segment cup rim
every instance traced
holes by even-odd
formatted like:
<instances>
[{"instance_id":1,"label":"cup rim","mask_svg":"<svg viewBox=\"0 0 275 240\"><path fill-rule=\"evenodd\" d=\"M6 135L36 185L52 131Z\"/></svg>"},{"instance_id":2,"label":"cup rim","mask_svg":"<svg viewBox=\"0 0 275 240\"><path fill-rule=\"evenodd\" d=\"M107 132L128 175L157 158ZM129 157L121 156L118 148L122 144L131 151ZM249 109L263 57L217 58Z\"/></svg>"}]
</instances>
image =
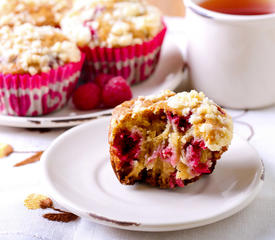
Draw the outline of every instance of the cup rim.
<instances>
[{"instance_id":1,"label":"cup rim","mask_svg":"<svg viewBox=\"0 0 275 240\"><path fill-rule=\"evenodd\" d=\"M216 19L234 21L247 21L260 20L264 20L268 19L275 18L275 11L274 13L258 15L237 15L231 14L221 13L206 9L200 6L192 0L183 0L186 8L191 10L193 12L203 17L211 19Z\"/></svg>"}]
</instances>

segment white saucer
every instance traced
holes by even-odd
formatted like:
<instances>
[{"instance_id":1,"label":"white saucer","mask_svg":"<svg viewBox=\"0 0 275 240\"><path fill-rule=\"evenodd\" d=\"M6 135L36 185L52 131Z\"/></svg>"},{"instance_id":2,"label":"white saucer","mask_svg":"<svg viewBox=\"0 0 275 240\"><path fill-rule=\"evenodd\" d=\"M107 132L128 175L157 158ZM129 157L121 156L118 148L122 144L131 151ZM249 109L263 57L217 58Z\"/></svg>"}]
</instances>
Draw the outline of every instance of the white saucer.
<instances>
[{"instance_id":1,"label":"white saucer","mask_svg":"<svg viewBox=\"0 0 275 240\"><path fill-rule=\"evenodd\" d=\"M69 130L55 140L42 157L43 173L47 189L50 196L70 211L78 215L89 219L94 222L118 228L140 231L168 231L192 228L212 223L230 216L247 206L255 197L261 188L264 176L264 168L262 162L257 153L247 142L236 135L231 146L218 162L215 170L212 175L204 177L198 181L185 187L172 190L163 190L140 184L132 186L124 186L119 183L114 174L109 160L107 139L109 118L102 118Z\"/></svg>"},{"instance_id":2,"label":"white saucer","mask_svg":"<svg viewBox=\"0 0 275 240\"><path fill-rule=\"evenodd\" d=\"M182 71L183 65L183 58L180 49L167 37L164 42L159 63L155 72L148 80L143 83L132 86L133 98L144 94L144 96L154 94L166 89L174 90L186 77L187 73ZM0 125L17 127L34 128L54 128L75 126L81 123L104 116L110 115L111 109L106 110L80 111L76 110L70 103L67 106L60 110L45 116L37 117L25 117L9 116L0 114Z\"/></svg>"}]
</instances>

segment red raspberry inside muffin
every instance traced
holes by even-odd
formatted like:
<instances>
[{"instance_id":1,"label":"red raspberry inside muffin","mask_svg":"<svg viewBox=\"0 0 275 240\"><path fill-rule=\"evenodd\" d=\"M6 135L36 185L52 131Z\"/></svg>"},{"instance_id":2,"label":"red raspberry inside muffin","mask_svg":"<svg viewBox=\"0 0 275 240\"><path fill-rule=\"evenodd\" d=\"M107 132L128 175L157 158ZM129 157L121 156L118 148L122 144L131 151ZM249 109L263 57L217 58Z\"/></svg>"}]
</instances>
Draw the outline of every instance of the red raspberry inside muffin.
<instances>
[{"instance_id":1,"label":"red raspberry inside muffin","mask_svg":"<svg viewBox=\"0 0 275 240\"><path fill-rule=\"evenodd\" d=\"M133 161L133 159L137 158L140 152L141 135L137 132L130 132L129 130L125 129L126 130L121 130L116 136L114 142L114 146L117 150L117 154L122 162L129 162Z\"/></svg>"},{"instance_id":2,"label":"red raspberry inside muffin","mask_svg":"<svg viewBox=\"0 0 275 240\"><path fill-rule=\"evenodd\" d=\"M191 113L186 116L181 116L181 117L177 115L170 112L168 112L167 117L169 121L177 127L179 131L184 132L185 132L191 127L191 123L190 125L189 120Z\"/></svg>"}]
</instances>

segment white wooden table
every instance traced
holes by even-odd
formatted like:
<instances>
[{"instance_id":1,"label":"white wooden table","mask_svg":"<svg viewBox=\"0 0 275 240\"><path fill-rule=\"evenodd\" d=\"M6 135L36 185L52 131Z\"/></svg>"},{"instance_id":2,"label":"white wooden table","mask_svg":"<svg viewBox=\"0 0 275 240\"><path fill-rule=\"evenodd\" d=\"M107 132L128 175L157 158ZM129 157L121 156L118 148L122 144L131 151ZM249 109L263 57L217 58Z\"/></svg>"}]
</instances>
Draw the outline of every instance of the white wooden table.
<instances>
[{"instance_id":1,"label":"white wooden table","mask_svg":"<svg viewBox=\"0 0 275 240\"><path fill-rule=\"evenodd\" d=\"M174 232L160 233L151 233L133 232L109 228L88 222L80 219L69 223L65 223L51 222L41 217L45 210L28 210L23 206L23 202L27 195L31 193L45 193L40 177L40 164L39 162L16 168L12 166L36 152L45 150L54 139L67 129L39 130L35 130L5 127L0 127L0 142L10 143L14 148L15 152L6 158L0 159L0 239L5 240L18 239L30 240L37 239L58 240L62 239L67 240L120 240L124 239L131 240L143 239L154 240L166 239L177 240L181 239L188 240L194 240L198 239L203 240L217 240L222 239L227 240L234 239L250 240L255 239L270 240L275 239L275 142L274 138L275 134L275 106L261 110L247 111L228 111L233 116L235 125L235 132L247 140L256 148L264 162L266 170L265 183L263 188L257 198L247 208L235 215L227 219L214 224L194 229ZM170 35L174 31L178 32L182 27L182 22L178 19L168 19L168 25L171 26Z\"/></svg>"}]
</instances>

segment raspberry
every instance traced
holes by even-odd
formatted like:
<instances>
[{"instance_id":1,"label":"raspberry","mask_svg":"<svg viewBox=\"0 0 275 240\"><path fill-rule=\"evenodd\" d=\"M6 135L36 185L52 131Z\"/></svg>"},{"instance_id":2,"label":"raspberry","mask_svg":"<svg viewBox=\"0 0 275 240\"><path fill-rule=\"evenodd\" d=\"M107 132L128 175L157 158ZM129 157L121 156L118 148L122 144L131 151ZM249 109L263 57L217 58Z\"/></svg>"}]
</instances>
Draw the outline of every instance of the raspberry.
<instances>
[{"instance_id":1,"label":"raspberry","mask_svg":"<svg viewBox=\"0 0 275 240\"><path fill-rule=\"evenodd\" d=\"M203 141L199 141L195 140L197 141L193 141L193 143L188 145L186 149L186 158L189 165L196 173L201 173L199 174L206 173L210 173L209 167L208 167L207 163L203 163L199 160L201 160L202 149L206 149L205 144Z\"/></svg>"},{"instance_id":2,"label":"raspberry","mask_svg":"<svg viewBox=\"0 0 275 240\"><path fill-rule=\"evenodd\" d=\"M187 116L183 116L179 117L179 116L170 112L168 112L167 115L169 121L177 127L179 131L184 133L191 127L191 123L189 123L189 119L191 115L191 113Z\"/></svg>"},{"instance_id":3,"label":"raspberry","mask_svg":"<svg viewBox=\"0 0 275 240\"><path fill-rule=\"evenodd\" d=\"M103 89L105 85L109 82L109 80L113 78L115 76L108 74L100 74L96 76L95 81L98 86L102 89Z\"/></svg>"},{"instance_id":4,"label":"raspberry","mask_svg":"<svg viewBox=\"0 0 275 240\"><path fill-rule=\"evenodd\" d=\"M103 97L103 103L108 107L114 107L118 105L127 100L130 100L132 97L132 93L130 88L126 81L126 80L119 76L120 77L115 77L113 78L104 86L102 95Z\"/></svg>"},{"instance_id":5,"label":"raspberry","mask_svg":"<svg viewBox=\"0 0 275 240\"><path fill-rule=\"evenodd\" d=\"M141 135L138 132L134 131L130 132L130 131L126 129L124 130L123 130L117 134L116 135L114 141L114 146L117 150L117 154L121 161L132 161L133 158L137 158L140 152Z\"/></svg>"},{"instance_id":6,"label":"raspberry","mask_svg":"<svg viewBox=\"0 0 275 240\"><path fill-rule=\"evenodd\" d=\"M93 109L99 105L100 101L100 89L96 84L92 83L86 83L77 88L74 93L72 99L73 103L77 109L82 110L89 110Z\"/></svg>"}]
</instances>

